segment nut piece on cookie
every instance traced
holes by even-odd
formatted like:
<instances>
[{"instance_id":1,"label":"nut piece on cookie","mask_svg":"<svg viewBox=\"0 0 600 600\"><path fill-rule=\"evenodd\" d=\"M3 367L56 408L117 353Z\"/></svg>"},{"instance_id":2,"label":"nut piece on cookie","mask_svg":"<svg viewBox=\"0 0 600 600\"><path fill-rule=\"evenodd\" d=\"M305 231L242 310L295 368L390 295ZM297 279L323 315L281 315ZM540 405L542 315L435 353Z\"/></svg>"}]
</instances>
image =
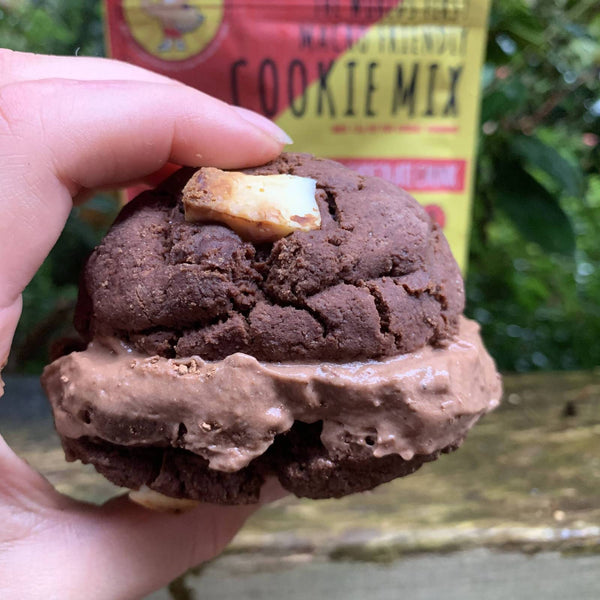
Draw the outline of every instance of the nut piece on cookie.
<instances>
[{"instance_id":1,"label":"nut piece on cookie","mask_svg":"<svg viewBox=\"0 0 600 600\"><path fill-rule=\"evenodd\" d=\"M295 231L308 231L321 228L321 217L315 196L316 192L316 183L314 179L285 174L269 175L249 175L238 172L228 172L206 166L195 173L183 190L183 201L185 212L185 219L190 222L209 221L217 221L226 224L243 238L253 242L264 242L275 241L284 237Z\"/></svg>"}]
</instances>

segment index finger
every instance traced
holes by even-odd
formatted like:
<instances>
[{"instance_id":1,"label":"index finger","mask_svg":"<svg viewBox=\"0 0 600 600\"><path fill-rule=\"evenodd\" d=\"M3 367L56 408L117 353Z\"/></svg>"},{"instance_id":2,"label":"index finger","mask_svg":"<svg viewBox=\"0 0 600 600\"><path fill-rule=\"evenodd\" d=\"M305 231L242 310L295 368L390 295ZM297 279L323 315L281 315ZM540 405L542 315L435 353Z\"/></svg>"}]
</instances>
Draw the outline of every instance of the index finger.
<instances>
[{"instance_id":1,"label":"index finger","mask_svg":"<svg viewBox=\"0 0 600 600\"><path fill-rule=\"evenodd\" d=\"M0 309L14 306L19 296L58 238L72 205L72 197L82 189L121 184L155 172L168 162L193 166L209 165L225 168L238 168L265 163L278 155L286 141L285 134L258 115L241 113L229 105L186 86L134 81L76 81L59 79L20 82L0 87L0 185L3 192L3 214L0 223ZM0 358L7 352L10 336L5 333L0 343ZM7 326L0 323L0 331L10 331L16 323Z\"/></svg>"}]
</instances>

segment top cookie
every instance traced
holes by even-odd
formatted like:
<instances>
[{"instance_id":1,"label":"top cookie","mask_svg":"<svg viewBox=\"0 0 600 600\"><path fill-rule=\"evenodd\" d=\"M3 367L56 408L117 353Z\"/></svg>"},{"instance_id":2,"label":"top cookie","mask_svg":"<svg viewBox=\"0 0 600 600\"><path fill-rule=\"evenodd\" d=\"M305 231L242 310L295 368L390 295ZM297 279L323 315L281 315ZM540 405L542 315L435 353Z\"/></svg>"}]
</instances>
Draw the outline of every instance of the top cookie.
<instances>
[{"instance_id":1,"label":"top cookie","mask_svg":"<svg viewBox=\"0 0 600 600\"><path fill-rule=\"evenodd\" d=\"M76 326L87 341L96 335L118 337L144 353L169 357L198 355L206 360L218 360L239 350L265 361L347 361L388 356L414 351L427 344L434 345L454 335L465 303L462 276L440 229L410 195L385 180L362 176L340 164L304 154L284 154L271 163L245 172L256 174L286 173L315 179L322 226L318 231L296 232L271 244L256 245L243 241L231 229L215 223L187 223L184 218L180 192L195 170L183 168L154 191L146 192L128 204L86 265L76 315Z\"/></svg>"}]
</instances>

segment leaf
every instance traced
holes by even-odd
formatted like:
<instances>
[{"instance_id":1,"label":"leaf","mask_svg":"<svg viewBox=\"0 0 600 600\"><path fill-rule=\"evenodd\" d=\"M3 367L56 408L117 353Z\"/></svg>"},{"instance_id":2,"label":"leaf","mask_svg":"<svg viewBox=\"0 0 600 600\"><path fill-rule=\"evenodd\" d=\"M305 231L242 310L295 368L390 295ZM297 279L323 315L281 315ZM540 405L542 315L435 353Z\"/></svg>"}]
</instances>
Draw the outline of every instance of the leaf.
<instances>
[{"instance_id":1,"label":"leaf","mask_svg":"<svg viewBox=\"0 0 600 600\"><path fill-rule=\"evenodd\" d=\"M545 33L541 27L539 21L532 19L524 19L522 21L512 20L507 25L507 29L515 39L540 47L545 40Z\"/></svg>"},{"instance_id":2,"label":"leaf","mask_svg":"<svg viewBox=\"0 0 600 600\"><path fill-rule=\"evenodd\" d=\"M493 3L492 17L490 21L490 28L493 30L497 29L524 43L531 44L538 46L542 44L544 40L544 25L534 11L528 4L522 0L505 0L501 3Z\"/></svg>"},{"instance_id":3,"label":"leaf","mask_svg":"<svg viewBox=\"0 0 600 600\"><path fill-rule=\"evenodd\" d=\"M489 121L497 121L510 112L512 104L511 100L501 91L497 90L485 96L482 104L481 119L482 123Z\"/></svg>"},{"instance_id":4,"label":"leaf","mask_svg":"<svg viewBox=\"0 0 600 600\"><path fill-rule=\"evenodd\" d=\"M511 77L505 81L496 80L493 85L496 87L495 91L485 94L483 98L481 121L483 124L487 121L499 121L507 117L517 114L527 101L530 92L519 77Z\"/></svg>"},{"instance_id":5,"label":"leaf","mask_svg":"<svg viewBox=\"0 0 600 600\"><path fill-rule=\"evenodd\" d=\"M32 10L28 17L28 21L26 27L26 35L32 45L40 46L40 50L46 48L51 49L53 44L68 45L72 44L75 36L74 32L68 29L63 23L46 12L46 10L40 8Z\"/></svg>"},{"instance_id":6,"label":"leaf","mask_svg":"<svg viewBox=\"0 0 600 600\"><path fill-rule=\"evenodd\" d=\"M522 136L516 136L510 140L511 151L525 162L528 166L537 167L549 175L568 193L573 196L579 196L583 195L584 182L583 175L580 169L574 166L559 154L557 150L541 141L538 137Z\"/></svg>"},{"instance_id":7,"label":"leaf","mask_svg":"<svg viewBox=\"0 0 600 600\"><path fill-rule=\"evenodd\" d=\"M560 206L555 198L517 163L506 163L497 168L495 182L495 194L499 207L505 212L525 238L538 244L546 251L572 256L575 249L575 237L571 222Z\"/></svg>"}]
</instances>

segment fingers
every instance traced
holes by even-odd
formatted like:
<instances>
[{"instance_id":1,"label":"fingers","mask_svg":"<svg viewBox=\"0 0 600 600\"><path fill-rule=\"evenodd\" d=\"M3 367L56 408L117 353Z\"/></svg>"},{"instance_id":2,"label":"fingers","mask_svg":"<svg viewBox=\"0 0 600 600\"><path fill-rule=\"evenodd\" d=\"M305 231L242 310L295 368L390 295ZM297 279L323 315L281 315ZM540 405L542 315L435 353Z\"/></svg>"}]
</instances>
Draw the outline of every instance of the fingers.
<instances>
[{"instance_id":1,"label":"fingers","mask_svg":"<svg viewBox=\"0 0 600 600\"><path fill-rule=\"evenodd\" d=\"M19 589L23 597L37 597L39 590L53 590L66 600L80 598L84 590L92 590L95 600L111 600L140 598L165 585L191 567L196 566L220 554L251 514L267 501L265 496L280 495L272 485L271 491L261 495L261 504L234 506L203 504L192 510L181 514L160 513L137 506L124 496L111 500L101 507L75 501L56 492L47 481L13 453L0 435L0 572L7 575L0 578L0 598ZM25 564L36 564L36 575L33 579Z\"/></svg>"},{"instance_id":2,"label":"fingers","mask_svg":"<svg viewBox=\"0 0 600 600\"><path fill-rule=\"evenodd\" d=\"M49 482L15 454L0 435L0 521L2 525L0 532L0 555L3 544L11 540L23 540L32 535L44 520L44 512L60 511L74 503L70 499L56 492Z\"/></svg>"},{"instance_id":3,"label":"fingers","mask_svg":"<svg viewBox=\"0 0 600 600\"><path fill-rule=\"evenodd\" d=\"M193 510L182 514L159 513L135 505L122 497L103 508L95 523L98 529L93 555L96 562L101 562L95 570L99 573L112 573L110 578L100 577L95 588L103 592L97 596L105 599L143 597L150 592L164 586L191 567L196 566L220 554L249 516L258 509L260 505L242 506L221 506L204 504Z\"/></svg>"},{"instance_id":4,"label":"fingers","mask_svg":"<svg viewBox=\"0 0 600 600\"><path fill-rule=\"evenodd\" d=\"M0 105L4 118L0 133L5 139L10 136L26 146L37 160L44 159L70 191L125 182L157 170L169 160L178 164L216 166L226 168L247 166L264 162L277 154L288 138L277 127L257 114L239 110L189 87L145 82L113 81L77 81L56 79L14 84L0 88ZM31 175L47 165L29 162ZM6 150L2 153L14 157L15 151Z\"/></svg>"},{"instance_id":5,"label":"fingers","mask_svg":"<svg viewBox=\"0 0 600 600\"><path fill-rule=\"evenodd\" d=\"M43 597L40 590L52 590L65 600L82 598L87 590L95 600L126 600L143 597L164 586L187 570L219 555L247 519L260 506L221 506L204 504L193 510L182 514L159 513L135 505L123 496L99 508L72 501L68 510L45 511L42 516L33 511L17 510L3 520L3 528L0 532L0 573L7 573L0 580L0 597L5 585L8 598L18 590L23 598ZM35 578L25 567L25 563L36 565ZM3 549L7 549L8 564L3 565Z\"/></svg>"}]
</instances>

